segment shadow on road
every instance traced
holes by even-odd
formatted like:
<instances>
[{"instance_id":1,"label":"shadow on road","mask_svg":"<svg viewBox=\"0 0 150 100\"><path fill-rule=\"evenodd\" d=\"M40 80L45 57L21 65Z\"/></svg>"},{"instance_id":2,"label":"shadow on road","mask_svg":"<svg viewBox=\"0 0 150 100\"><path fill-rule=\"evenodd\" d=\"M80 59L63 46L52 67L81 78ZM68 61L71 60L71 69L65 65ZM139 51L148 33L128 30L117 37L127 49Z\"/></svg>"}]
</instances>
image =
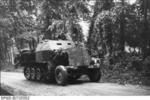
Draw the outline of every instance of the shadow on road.
<instances>
[{"instance_id":1,"label":"shadow on road","mask_svg":"<svg viewBox=\"0 0 150 100\"><path fill-rule=\"evenodd\" d=\"M0 96L11 96L11 94L4 90L0 87Z\"/></svg>"},{"instance_id":2,"label":"shadow on road","mask_svg":"<svg viewBox=\"0 0 150 100\"><path fill-rule=\"evenodd\" d=\"M82 77L77 80L68 81L67 87L69 85L78 85L86 83L90 83L89 79L86 77ZM58 86L56 82L47 80L41 81L35 81L23 80L25 82L30 82L30 84L36 84L34 83L39 84L51 85Z\"/></svg>"}]
</instances>

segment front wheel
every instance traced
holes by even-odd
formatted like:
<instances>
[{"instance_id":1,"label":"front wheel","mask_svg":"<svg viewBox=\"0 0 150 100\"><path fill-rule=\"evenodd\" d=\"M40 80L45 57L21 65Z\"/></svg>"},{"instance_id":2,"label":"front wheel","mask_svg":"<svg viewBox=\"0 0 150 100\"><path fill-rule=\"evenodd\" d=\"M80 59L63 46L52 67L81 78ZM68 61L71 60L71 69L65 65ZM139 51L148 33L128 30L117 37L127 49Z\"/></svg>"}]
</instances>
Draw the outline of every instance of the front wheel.
<instances>
[{"instance_id":1,"label":"front wheel","mask_svg":"<svg viewBox=\"0 0 150 100\"><path fill-rule=\"evenodd\" d=\"M99 82L99 81L101 78L101 73L100 69L93 69L95 70L91 70L88 75L91 82Z\"/></svg>"},{"instance_id":2,"label":"front wheel","mask_svg":"<svg viewBox=\"0 0 150 100\"><path fill-rule=\"evenodd\" d=\"M55 70L55 79L57 83L57 84L62 85L66 85L68 80L68 76L66 68L63 66L58 66Z\"/></svg>"}]
</instances>

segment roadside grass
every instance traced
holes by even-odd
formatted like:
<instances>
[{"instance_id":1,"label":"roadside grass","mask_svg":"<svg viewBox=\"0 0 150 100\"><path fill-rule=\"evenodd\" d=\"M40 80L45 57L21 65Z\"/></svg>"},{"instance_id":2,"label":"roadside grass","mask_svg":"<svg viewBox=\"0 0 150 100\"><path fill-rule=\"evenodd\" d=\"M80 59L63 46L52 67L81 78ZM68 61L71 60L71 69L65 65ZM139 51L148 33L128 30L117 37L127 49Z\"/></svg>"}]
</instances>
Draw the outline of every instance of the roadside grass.
<instances>
[{"instance_id":1,"label":"roadside grass","mask_svg":"<svg viewBox=\"0 0 150 100\"><path fill-rule=\"evenodd\" d=\"M118 56L113 57L109 59L110 58L104 59L103 63L104 62L101 67L102 74L102 78L101 81L104 82L116 83L124 85L128 84L137 85L143 85L150 86L150 57L146 58L145 60L141 59L141 56L139 55L132 55L127 53L123 53Z\"/></svg>"}]
</instances>

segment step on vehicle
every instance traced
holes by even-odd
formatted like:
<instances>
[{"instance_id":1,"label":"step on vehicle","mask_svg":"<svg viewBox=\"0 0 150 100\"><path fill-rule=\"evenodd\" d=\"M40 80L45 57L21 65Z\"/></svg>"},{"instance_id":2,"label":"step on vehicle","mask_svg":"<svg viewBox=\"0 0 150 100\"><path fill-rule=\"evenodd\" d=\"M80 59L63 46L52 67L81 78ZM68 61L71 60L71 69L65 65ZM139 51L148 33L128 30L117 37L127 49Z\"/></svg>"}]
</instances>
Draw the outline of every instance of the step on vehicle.
<instances>
[{"instance_id":1,"label":"step on vehicle","mask_svg":"<svg viewBox=\"0 0 150 100\"><path fill-rule=\"evenodd\" d=\"M24 75L27 80L32 80L36 81L47 80L55 81L57 84L62 85L66 85L69 81L73 80L77 80L82 75L88 75L89 78L91 82L99 82L99 81L101 77L100 64L98 59L90 57L85 46L81 45L81 44L76 45L74 42L65 40L42 40L44 41L40 42L34 50L27 50L22 52L20 58L20 65L23 66L24 66Z\"/></svg>"}]
</instances>

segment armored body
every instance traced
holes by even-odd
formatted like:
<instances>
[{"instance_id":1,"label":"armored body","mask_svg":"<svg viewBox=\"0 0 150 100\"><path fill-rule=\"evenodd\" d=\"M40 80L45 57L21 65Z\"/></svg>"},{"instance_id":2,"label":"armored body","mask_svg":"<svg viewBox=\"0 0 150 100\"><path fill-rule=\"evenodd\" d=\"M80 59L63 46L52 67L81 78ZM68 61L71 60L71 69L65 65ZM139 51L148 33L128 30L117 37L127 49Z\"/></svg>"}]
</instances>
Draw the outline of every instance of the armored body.
<instances>
[{"instance_id":1,"label":"armored body","mask_svg":"<svg viewBox=\"0 0 150 100\"><path fill-rule=\"evenodd\" d=\"M75 43L71 41L59 40L44 40L38 44L35 50L29 50L22 52L20 62L23 67L24 65L24 76L29 80L34 80L38 81L46 79L50 80L55 81L60 85L64 85L68 83L68 81L78 79L81 75L85 74L89 76L89 79L93 82L97 82L100 80L101 76L99 60L98 59L94 59L90 57L86 49L83 45L75 44Z\"/></svg>"}]
</instances>

